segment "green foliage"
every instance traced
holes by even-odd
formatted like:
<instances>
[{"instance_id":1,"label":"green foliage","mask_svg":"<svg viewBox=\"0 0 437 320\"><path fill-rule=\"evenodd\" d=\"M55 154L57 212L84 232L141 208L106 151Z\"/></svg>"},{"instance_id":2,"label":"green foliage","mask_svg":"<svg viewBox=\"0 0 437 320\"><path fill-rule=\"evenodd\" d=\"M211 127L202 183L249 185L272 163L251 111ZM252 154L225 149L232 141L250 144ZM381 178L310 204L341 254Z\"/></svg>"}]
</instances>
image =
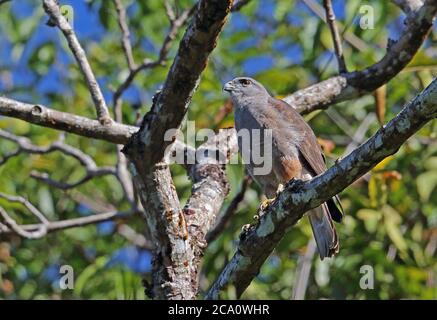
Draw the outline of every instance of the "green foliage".
<instances>
[{"instance_id":1,"label":"green foliage","mask_svg":"<svg viewBox=\"0 0 437 320\"><path fill-rule=\"evenodd\" d=\"M434 120L413 137L392 157L381 164L341 194L346 215L342 224L337 224L341 245L339 257L321 262L314 256L306 298L401 299L407 298L436 299L437 175L437 124ZM188 120L195 120L197 129L205 127L217 129L234 125L232 113L219 117L227 98L221 91L222 84L233 77L247 73L265 84L274 95L283 96L337 73L332 51L332 43L327 26L300 1L267 1L266 7L254 0L239 12L232 14L213 54L189 109ZM140 274L122 265L109 266L108 262L116 251L129 245L128 241L115 232L102 235L94 225L51 234L41 240L22 240L15 236L0 238L0 298L11 299L145 299L141 279L150 274ZM0 63L0 87L5 95L43 103L56 109L94 118L94 108L81 74L64 40L56 29L45 26L46 18L34 1L26 1L33 8L26 18L11 9L11 2L0 7L0 44L5 44L12 63ZM85 172L76 160L57 153L46 155L19 155L0 167L0 192L25 196L54 220L78 217L83 213L71 193L46 186L28 177L32 170L47 172L55 179L72 182L81 178ZM127 75L115 9L108 1L88 1L88 6L101 30L100 39L77 33L111 106L110 91L119 86ZM298 262L312 236L309 224L305 218L288 232L243 296L248 299L289 299L292 293ZM367 1L375 10L375 29L363 30L359 27L359 8L362 1L345 1L344 16L339 22L340 30L355 33L367 46L361 52L346 42L344 48L348 69L353 70L369 66L383 56L388 35L387 26L398 32L400 11L389 1ZM123 1L129 9L129 21L135 60L139 62L146 58L155 59L169 26L161 1ZM234 252L242 226L251 222L261 199L260 189L252 183L230 224L219 238L208 246L202 268L201 295L205 292ZM346 126L339 125L325 112L314 113L307 118L318 136L333 142L335 148L327 154L329 164L342 155L351 141L350 132L355 132L366 116L374 111L374 97L366 96L331 107L344 119ZM427 44L405 70L387 85L386 119L390 119L435 76L435 57ZM150 108L153 94L163 83L183 32L181 31L172 47L167 65L139 73L133 85L134 94L124 94L124 120L131 124ZM110 203L121 210L128 209L121 188L112 177L93 179L75 190L99 203ZM46 145L58 138L58 132L9 118L0 118L0 128L28 137L37 145ZM66 141L88 153L100 165L114 165L116 161L115 145L71 135L67 135ZM47 280L47 268L69 264L75 269L75 290L61 290L56 281ZM190 193L191 186L183 169L175 165L172 171L179 196L184 204ZM227 168L231 189L224 210L238 191L243 177L242 165L234 165ZM1 205L20 223L35 223L33 219L21 205L0 201ZM359 285L363 264L374 267L375 285L374 290L362 290ZM40 90L39 85L50 71L58 74L59 88ZM141 217L134 217L127 223L139 232L146 229ZM248 65L248 60L270 56L272 63L258 70L259 61ZM15 149L14 144L2 140L0 146L1 156ZM23 77L29 81L11 80L9 87L6 80L24 69L27 73ZM376 119L365 133L366 139L379 129ZM195 1L178 1L178 9L189 8ZM36 44L31 41L40 32L48 35ZM87 23L87 19L76 15L75 23ZM233 298L236 294L231 288L226 297Z\"/></svg>"}]
</instances>

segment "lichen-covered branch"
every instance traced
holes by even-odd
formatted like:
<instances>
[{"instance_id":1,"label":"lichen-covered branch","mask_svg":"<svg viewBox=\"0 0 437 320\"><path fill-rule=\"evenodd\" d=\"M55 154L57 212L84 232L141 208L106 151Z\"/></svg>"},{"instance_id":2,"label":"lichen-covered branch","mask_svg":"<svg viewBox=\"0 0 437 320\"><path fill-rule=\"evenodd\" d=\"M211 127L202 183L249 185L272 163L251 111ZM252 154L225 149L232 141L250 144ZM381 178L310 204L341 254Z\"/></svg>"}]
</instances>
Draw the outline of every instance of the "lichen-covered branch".
<instances>
[{"instance_id":1,"label":"lichen-covered branch","mask_svg":"<svg viewBox=\"0 0 437 320\"><path fill-rule=\"evenodd\" d=\"M224 269L208 293L207 298L216 299L220 297L220 292L230 285L236 287L237 297L241 295L259 271L261 266L288 230L310 209L316 207L344 189L372 168L386 157L397 152L402 144L428 122L437 117L437 79L435 79L424 91L404 107L402 111L385 126L378 130L376 134L355 150L324 173L307 182L303 182L299 180L291 181L261 216L259 222L254 224L241 234L240 241L236 253Z\"/></svg>"},{"instance_id":2,"label":"lichen-covered branch","mask_svg":"<svg viewBox=\"0 0 437 320\"><path fill-rule=\"evenodd\" d=\"M201 73L206 66L209 55L216 45L217 38L223 26L232 5L233 0L221 1L205 1L198 2L193 18L180 43L179 48L162 90L154 99L151 111L144 117L140 130L133 135L123 150L131 162L131 169L140 198L146 213L146 218L149 229L156 246L153 268L153 278L150 290L154 298L163 299L194 299L197 292L196 282L197 282L194 264L194 253L190 243L190 239L184 215L181 209L168 166L163 161L165 150L174 141L164 141L166 130L179 128L187 110L189 102L199 82Z\"/></svg>"},{"instance_id":3,"label":"lichen-covered branch","mask_svg":"<svg viewBox=\"0 0 437 320\"><path fill-rule=\"evenodd\" d=\"M225 229L229 223L230 220L236 212L240 203L243 201L247 188L249 187L252 180L250 176L246 176L242 181L240 189L224 212L218 219L217 223L209 230L205 238L207 243L208 244L216 240Z\"/></svg>"},{"instance_id":4,"label":"lichen-covered branch","mask_svg":"<svg viewBox=\"0 0 437 320\"><path fill-rule=\"evenodd\" d=\"M296 108L300 113L307 113L319 109L325 109L333 104L361 96L365 94L373 91L390 80L404 68L412 59L426 38L432 27L435 16L437 12L437 2L433 0L427 0L420 8L409 14L406 20L406 27L401 37L394 43L390 45L385 56L378 62L364 70L346 73L342 75L333 77L304 89L298 91L284 98L285 101Z\"/></svg>"},{"instance_id":5,"label":"lichen-covered branch","mask_svg":"<svg viewBox=\"0 0 437 320\"><path fill-rule=\"evenodd\" d=\"M229 184L226 176L225 163L220 163L218 159L229 160L238 150L236 134L234 129L220 130L220 131L220 132L197 149L197 155L202 155L195 165L191 166L189 171L189 175L193 183L191 195L186 204L183 210L192 248L193 248L194 258L195 287L198 288L197 279L198 269L205 249L207 245L205 238L207 233L213 225L226 197L229 192Z\"/></svg>"}]
</instances>

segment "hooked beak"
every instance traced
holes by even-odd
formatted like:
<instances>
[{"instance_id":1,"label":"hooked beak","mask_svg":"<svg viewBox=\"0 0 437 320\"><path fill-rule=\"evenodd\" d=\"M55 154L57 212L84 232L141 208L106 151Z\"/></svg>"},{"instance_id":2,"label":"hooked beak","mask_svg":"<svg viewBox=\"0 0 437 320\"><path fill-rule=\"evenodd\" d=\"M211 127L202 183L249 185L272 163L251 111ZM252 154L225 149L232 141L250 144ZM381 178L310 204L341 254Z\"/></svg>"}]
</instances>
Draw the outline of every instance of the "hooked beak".
<instances>
[{"instance_id":1,"label":"hooked beak","mask_svg":"<svg viewBox=\"0 0 437 320\"><path fill-rule=\"evenodd\" d=\"M234 86L232 82L233 81L230 81L228 82L224 85L223 90L229 92L233 91L234 87Z\"/></svg>"}]
</instances>

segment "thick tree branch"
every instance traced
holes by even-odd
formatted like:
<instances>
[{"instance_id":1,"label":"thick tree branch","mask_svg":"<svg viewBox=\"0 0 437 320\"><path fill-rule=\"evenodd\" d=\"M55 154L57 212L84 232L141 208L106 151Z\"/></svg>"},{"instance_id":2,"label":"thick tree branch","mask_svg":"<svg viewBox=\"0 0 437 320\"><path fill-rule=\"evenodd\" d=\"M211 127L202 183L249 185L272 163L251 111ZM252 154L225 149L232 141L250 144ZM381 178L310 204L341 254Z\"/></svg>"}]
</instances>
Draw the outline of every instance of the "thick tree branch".
<instances>
[{"instance_id":1,"label":"thick tree branch","mask_svg":"<svg viewBox=\"0 0 437 320\"><path fill-rule=\"evenodd\" d=\"M437 11L437 2L434 0L427 0L423 6L416 11L411 13L406 20L407 24L403 35L393 44L388 49L387 53L380 61L364 70L352 72L331 78L296 92L283 99L288 103L295 107L300 112L305 114L318 109L325 109L333 104L358 97L373 91L390 80L397 74L411 61L430 31Z\"/></svg>"},{"instance_id":2,"label":"thick tree branch","mask_svg":"<svg viewBox=\"0 0 437 320\"><path fill-rule=\"evenodd\" d=\"M162 90L154 99L151 110L144 118L139 132L133 135L123 150L132 163L131 169L142 204L146 211L146 219L153 239L156 245L155 258L153 268L153 281L151 289L154 298L169 299L194 299L197 292L197 278L193 252L184 215L179 206L179 201L173 184L168 166L162 162L166 149L175 139L168 141L163 140L168 129L175 129L179 128L187 110L188 105L200 79L200 75L206 66L209 55L216 45L217 38L224 24L232 4L232 0L222 1L204 1L198 2L193 18L182 39L177 53Z\"/></svg>"},{"instance_id":3,"label":"thick tree branch","mask_svg":"<svg viewBox=\"0 0 437 320\"><path fill-rule=\"evenodd\" d=\"M151 292L154 299L194 299L196 290L192 285L193 253L190 243L184 215L179 205L179 200L173 183L168 165L163 163L157 165L155 170L151 172L148 168L141 167L137 163L133 172L135 185L140 195L140 199L145 210L145 218L155 247L153 265L153 272ZM143 176L145 171L148 176ZM148 166L145 162L142 166ZM142 174L141 178L136 174Z\"/></svg>"},{"instance_id":4,"label":"thick tree branch","mask_svg":"<svg viewBox=\"0 0 437 320\"><path fill-rule=\"evenodd\" d=\"M239 204L243 201L246 191L250 184L252 180L251 180L250 176L246 176L242 181L240 189L231 202L224 213L219 217L218 221L211 230L207 233L206 237L206 241L208 244L217 239L222 232L224 231L233 215L235 214L238 208Z\"/></svg>"},{"instance_id":5,"label":"thick tree branch","mask_svg":"<svg viewBox=\"0 0 437 320\"><path fill-rule=\"evenodd\" d=\"M107 141L112 143L121 144L125 144L134 132L138 131L138 127L130 126L114 122L106 125L103 125L98 121L68 113L54 110L50 108L40 105L33 105L2 97L0 97L0 115L8 116L20 119L30 123L52 128L62 131L73 133L78 135Z\"/></svg>"},{"instance_id":6,"label":"thick tree branch","mask_svg":"<svg viewBox=\"0 0 437 320\"><path fill-rule=\"evenodd\" d=\"M171 141L164 141L164 136L167 129L179 128L187 110L188 105L200 79L200 75L206 66L209 55L215 47L217 39L232 5L232 0L225 1L200 1L197 6L197 10L180 44L178 52L175 58L162 90L155 99L151 110L148 115L144 117L140 131L130 139L130 143L126 145L125 151L130 158L136 157L152 165L161 161L164 155L164 151ZM143 150L149 150L146 154Z\"/></svg>"},{"instance_id":7,"label":"thick tree branch","mask_svg":"<svg viewBox=\"0 0 437 320\"><path fill-rule=\"evenodd\" d=\"M76 36L74 31L68 21L62 14L56 0L44 0L43 5L44 9L50 18L50 22L55 24L63 33L74 56L83 74L93 100L96 109L98 120L103 124L110 124L112 121L102 93L85 53Z\"/></svg>"},{"instance_id":8,"label":"thick tree branch","mask_svg":"<svg viewBox=\"0 0 437 320\"><path fill-rule=\"evenodd\" d=\"M392 0L395 4L399 6L406 14L408 14L417 10L423 5L423 1L421 0Z\"/></svg>"},{"instance_id":9,"label":"thick tree branch","mask_svg":"<svg viewBox=\"0 0 437 320\"><path fill-rule=\"evenodd\" d=\"M202 156L197 158L196 164L192 166L189 171L189 175L193 183L191 195L186 204L183 210L188 231L190 238L190 243L193 249L194 259L195 287L198 288L197 279L198 269L205 249L207 245L205 238L207 233L215 222L216 218L225 199L229 192L229 184L226 175L225 164L233 155L237 153L238 148L236 134L234 129L222 130L216 135L198 148L196 154Z\"/></svg>"},{"instance_id":10,"label":"thick tree branch","mask_svg":"<svg viewBox=\"0 0 437 320\"><path fill-rule=\"evenodd\" d=\"M401 112L385 126L380 129L377 133L358 148L324 173L307 182L295 180L287 184L284 189L262 215L258 223L251 226L241 234L237 251L230 262L226 266L208 294L207 299L218 299L221 291L229 285L236 287L237 297L241 295L259 271L261 266L284 235L309 209L316 207L344 189L372 168L386 157L397 152L402 144L428 122L437 117L437 79L435 79L425 90L403 108Z\"/></svg>"}]
</instances>

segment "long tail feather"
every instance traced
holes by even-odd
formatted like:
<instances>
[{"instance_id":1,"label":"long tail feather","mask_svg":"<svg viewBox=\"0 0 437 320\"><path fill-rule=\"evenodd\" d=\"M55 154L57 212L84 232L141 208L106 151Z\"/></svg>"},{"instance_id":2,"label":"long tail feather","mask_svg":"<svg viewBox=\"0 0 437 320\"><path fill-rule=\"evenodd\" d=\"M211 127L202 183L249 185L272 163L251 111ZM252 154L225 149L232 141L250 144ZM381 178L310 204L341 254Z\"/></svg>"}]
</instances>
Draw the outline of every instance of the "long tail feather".
<instances>
[{"instance_id":1,"label":"long tail feather","mask_svg":"<svg viewBox=\"0 0 437 320\"><path fill-rule=\"evenodd\" d=\"M339 242L336 230L334 226L328 206L325 202L321 206L314 209L309 212L308 215L318 249L319 254L322 261L326 257L330 257L339 252Z\"/></svg>"}]
</instances>

